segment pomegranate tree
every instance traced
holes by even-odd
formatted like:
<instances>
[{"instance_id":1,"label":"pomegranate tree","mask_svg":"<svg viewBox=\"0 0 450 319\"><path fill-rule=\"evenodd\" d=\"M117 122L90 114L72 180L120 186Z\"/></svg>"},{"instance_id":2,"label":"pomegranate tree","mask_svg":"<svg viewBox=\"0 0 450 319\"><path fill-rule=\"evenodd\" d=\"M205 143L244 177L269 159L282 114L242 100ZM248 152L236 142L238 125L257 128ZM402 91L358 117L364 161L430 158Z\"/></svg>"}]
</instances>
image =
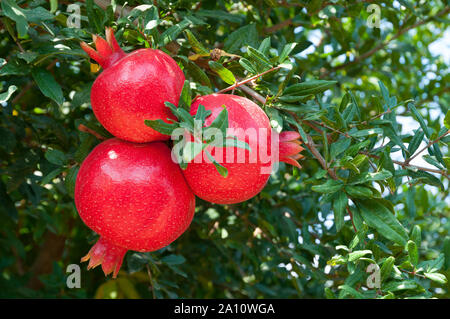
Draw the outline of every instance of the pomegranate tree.
<instances>
[{"instance_id":1,"label":"pomegranate tree","mask_svg":"<svg viewBox=\"0 0 450 319\"><path fill-rule=\"evenodd\" d=\"M145 119L149 120L161 119L165 121L169 118L174 118L170 111L165 107L164 102L177 104L185 79L183 72L172 58L161 50L149 49L140 49L127 54L121 49L115 38L111 28L106 28L106 40L94 35L93 40L96 50L82 41L81 47L93 60L97 61L104 70L96 79L91 90L91 102L92 108L98 120L111 134L122 139L134 142L146 142L169 139L169 137L154 130L144 124Z\"/></svg>"},{"instance_id":2,"label":"pomegranate tree","mask_svg":"<svg viewBox=\"0 0 450 319\"><path fill-rule=\"evenodd\" d=\"M83 262L90 259L88 269L101 264L105 275L112 273L115 278L122 264L123 257L128 249L143 252L156 250L168 245L180 236L189 226L193 217L195 205L195 196L189 188L178 166L171 160L170 149L162 142L139 144L131 143L114 138L103 142L94 149L83 162L77 176L75 188L75 202L79 215L86 225L101 236L99 240L82 260Z\"/></svg>"}]
</instances>

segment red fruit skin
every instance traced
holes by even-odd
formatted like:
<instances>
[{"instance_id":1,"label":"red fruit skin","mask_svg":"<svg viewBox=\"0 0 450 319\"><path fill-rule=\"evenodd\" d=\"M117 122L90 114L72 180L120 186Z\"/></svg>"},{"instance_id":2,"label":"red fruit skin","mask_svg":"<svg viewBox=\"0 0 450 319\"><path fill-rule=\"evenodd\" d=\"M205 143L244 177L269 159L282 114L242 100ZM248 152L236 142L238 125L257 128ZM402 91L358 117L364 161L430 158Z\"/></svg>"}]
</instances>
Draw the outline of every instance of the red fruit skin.
<instances>
[{"instance_id":1,"label":"red fruit skin","mask_svg":"<svg viewBox=\"0 0 450 319\"><path fill-rule=\"evenodd\" d=\"M249 159L250 153L245 149L245 163L220 163L228 169L228 176L225 178L219 174L214 165L208 161L204 161L200 163L195 163L196 159L188 164L186 169L183 173L190 187L197 196L207 201L219 204L231 204L245 201L251 198L260 192L264 187L270 177L270 173L262 173L261 169L264 168L270 172L273 163L265 161L258 156L256 162L250 163ZM210 110L212 113L206 120L205 125L209 126L212 122L223 109L223 105L227 106L229 124L229 128L243 128L241 129L254 128L257 133L259 128L267 128L267 145L268 153L270 156L271 134L271 129L270 122L267 116L259 106L251 101L243 97L229 94L213 94L197 98L192 104L190 112L192 115L196 114L199 104L203 105L206 110ZM247 142L250 146L252 151L259 152L251 145L259 145L259 141L242 134L234 134L239 140ZM235 155L239 151L235 147ZM198 157L205 156L201 152ZM214 150L210 153L214 156ZM227 151L228 150L224 150L224 155Z\"/></svg>"},{"instance_id":2,"label":"red fruit skin","mask_svg":"<svg viewBox=\"0 0 450 319\"><path fill-rule=\"evenodd\" d=\"M146 49L139 49L127 55L106 68L96 79L91 90L91 102L92 108L98 120L111 134L124 140L141 143L169 139L169 136L160 133L145 125L144 120L150 120L161 119L165 121L169 118L175 119L168 108L164 105L166 101L177 105L185 79L184 74L175 61L168 55L160 50Z\"/></svg>"},{"instance_id":3,"label":"red fruit skin","mask_svg":"<svg viewBox=\"0 0 450 319\"><path fill-rule=\"evenodd\" d=\"M193 218L195 206L195 196L189 188L178 165L171 160L170 150L163 142L157 142L145 144L135 144L113 138L103 142L96 147L83 162L77 176L75 190L75 202L79 215L86 225L101 236L102 240L126 250L145 251L153 251L168 245L180 236L189 226Z\"/></svg>"}]
</instances>

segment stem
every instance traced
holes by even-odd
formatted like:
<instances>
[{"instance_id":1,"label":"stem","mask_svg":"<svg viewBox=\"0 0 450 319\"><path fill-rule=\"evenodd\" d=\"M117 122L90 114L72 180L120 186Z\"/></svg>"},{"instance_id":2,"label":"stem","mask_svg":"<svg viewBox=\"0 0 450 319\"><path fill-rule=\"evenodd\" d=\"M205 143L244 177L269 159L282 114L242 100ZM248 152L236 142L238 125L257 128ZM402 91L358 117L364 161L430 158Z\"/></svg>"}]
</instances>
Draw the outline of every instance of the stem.
<instances>
[{"instance_id":1,"label":"stem","mask_svg":"<svg viewBox=\"0 0 450 319\"><path fill-rule=\"evenodd\" d=\"M93 130L82 124L81 123L78 127L78 130L82 132L88 133L96 137L97 139L102 140L106 140L107 138Z\"/></svg>"},{"instance_id":2,"label":"stem","mask_svg":"<svg viewBox=\"0 0 450 319\"><path fill-rule=\"evenodd\" d=\"M407 163L407 164L415 158L421 153L430 147L434 144L436 143L441 139L447 135L450 134L450 130L449 130L434 140L429 142L425 147L420 150L415 154L411 157L406 160L405 163Z\"/></svg>"},{"instance_id":3,"label":"stem","mask_svg":"<svg viewBox=\"0 0 450 319\"><path fill-rule=\"evenodd\" d=\"M349 210L349 206L347 204L346 209L350 217L354 231L355 231L356 234L357 232L357 230L354 223L353 215L350 209Z\"/></svg>"},{"instance_id":4,"label":"stem","mask_svg":"<svg viewBox=\"0 0 450 319\"><path fill-rule=\"evenodd\" d=\"M277 70L281 68L281 66L275 66L277 67L273 67L270 69L261 73L251 77L240 82L238 82L228 87L217 92L216 93L218 94L226 92L232 90L241 86L262 76L275 70Z\"/></svg>"}]
</instances>

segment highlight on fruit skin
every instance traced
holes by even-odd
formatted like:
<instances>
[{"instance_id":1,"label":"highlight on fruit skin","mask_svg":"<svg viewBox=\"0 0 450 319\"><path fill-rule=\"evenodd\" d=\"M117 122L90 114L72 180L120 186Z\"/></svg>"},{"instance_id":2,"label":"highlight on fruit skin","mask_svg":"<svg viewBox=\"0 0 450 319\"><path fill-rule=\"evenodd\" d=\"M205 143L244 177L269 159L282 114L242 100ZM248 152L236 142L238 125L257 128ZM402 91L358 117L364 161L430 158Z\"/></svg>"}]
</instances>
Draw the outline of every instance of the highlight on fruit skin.
<instances>
[{"instance_id":1,"label":"highlight on fruit skin","mask_svg":"<svg viewBox=\"0 0 450 319\"><path fill-rule=\"evenodd\" d=\"M115 38L113 29L110 27L106 27L105 32L106 36L106 40L96 35L92 35L92 38L95 45L96 50L83 41L80 44L83 50L104 69L110 66L125 56L127 55L121 48Z\"/></svg>"},{"instance_id":2,"label":"highlight on fruit skin","mask_svg":"<svg viewBox=\"0 0 450 319\"><path fill-rule=\"evenodd\" d=\"M293 131L284 131L279 134L279 161L287 163L296 167L301 168L301 165L296 161L305 157L299 153L305 149L301 145L300 137L301 139L300 133Z\"/></svg>"}]
</instances>

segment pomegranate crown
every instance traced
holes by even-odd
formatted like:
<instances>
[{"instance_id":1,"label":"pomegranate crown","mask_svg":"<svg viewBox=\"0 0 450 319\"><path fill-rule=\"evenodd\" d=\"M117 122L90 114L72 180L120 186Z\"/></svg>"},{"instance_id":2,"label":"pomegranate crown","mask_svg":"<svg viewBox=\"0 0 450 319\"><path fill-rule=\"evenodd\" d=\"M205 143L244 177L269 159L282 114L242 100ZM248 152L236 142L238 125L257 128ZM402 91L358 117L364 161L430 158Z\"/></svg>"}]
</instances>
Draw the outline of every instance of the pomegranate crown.
<instances>
[{"instance_id":1,"label":"pomegranate crown","mask_svg":"<svg viewBox=\"0 0 450 319\"><path fill-rule=\"evenodd\" d=\"M301 169L301 165L296 161L305 157L299 153L305 149L301 146L300 135L299 133L292 131L285 131L280 133L279 138L280 143L279 146L279 161L281 161L297 167Z\"/></svg>"},{"instance_id":2,"label":"pomegranate crown","mask_svg":"<svg viewBox=\"0 0 450 319\"><path fill-rule=\"evenodd\" d=\"M110 27L106 27L105 32L106 36L106 40L97 35L92 35L93 40L96 49L93 48L86 43L81 41L81 48L94 60L104 69L110 66L125 56L127 55L120 47L116 39L115 38L113 29Z\"/></svg>"}]
</instances>

